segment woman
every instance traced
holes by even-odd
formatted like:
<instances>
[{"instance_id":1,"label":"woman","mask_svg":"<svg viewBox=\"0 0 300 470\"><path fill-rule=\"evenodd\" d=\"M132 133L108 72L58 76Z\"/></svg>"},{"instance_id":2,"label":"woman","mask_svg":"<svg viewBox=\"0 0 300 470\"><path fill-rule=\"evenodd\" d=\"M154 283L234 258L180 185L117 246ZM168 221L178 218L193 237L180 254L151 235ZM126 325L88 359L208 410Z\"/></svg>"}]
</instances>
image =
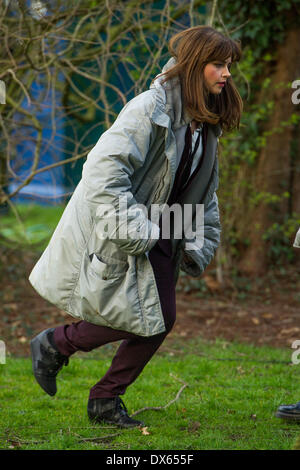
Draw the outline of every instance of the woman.
<instances>
[{"instance_id":1,"label":"woman","mask_svg":"<svg viewBox=\"0 0 300 470\"><path fill-rule=\"evenodd\" d=\"M199 276L211 261L219 243L220 227L216 190L218 185L217 141L222 129L231 129L239 126L242 102L230 75L231 63L240 59L241 52L238 44L210 27L197 26L178 33L170 41L171 58L149 89L127 103L110 129L104 133L89 154L83 168L82 178L68 204L47 248L30 275L31 284L42 296L81 321L45 330L31 341L34 374L41 387L50 395L56 394L56 375L71 355L77 351L88 351L112 341L123 340L106 374L90 391L88 403L88 415L91 420L111 422L124 427L138 426L144 424L129 417L120 396L138 376L172 328L176 316L175 289L179 268L193 276ZM194 234L187 238L177 220L168 225L169 237L163 236L162 214L175 203L182 210L179 219L184 219L184 208L188 207ZM196 222L197 208L204 203L204 222L199 226ZM149 216L154 207L159 207L157 218Z\"/></svg>"}]
</instances>

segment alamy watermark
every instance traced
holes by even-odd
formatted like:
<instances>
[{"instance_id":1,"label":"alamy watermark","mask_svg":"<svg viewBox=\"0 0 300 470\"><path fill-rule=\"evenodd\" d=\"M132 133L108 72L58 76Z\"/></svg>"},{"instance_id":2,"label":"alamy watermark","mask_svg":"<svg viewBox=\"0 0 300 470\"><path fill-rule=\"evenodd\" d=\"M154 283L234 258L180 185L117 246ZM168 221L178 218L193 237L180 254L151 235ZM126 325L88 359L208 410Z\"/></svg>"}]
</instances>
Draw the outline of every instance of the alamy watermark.
<instances>
[{"instance_id":1,"label":"alamy watermark","mask_svg":"<svg viewBox=\"0 0 300 470\"><path fill-rule=\"evenodd\" d=\"M170 206L167 204L153 204L148 208L142 204L135 204L129 207L127 197L120 196L117 206L110 204L101 204L97 210L97 221L96 230L97 236L101 239L126 239L130 238L135 240L152 238L156 239L160 238L165 239L186 239L186 249L191 250L197 250L202 248L204 243L204 204L182 204L175 203Z\"/></svg>"},{"instance_id":2,"label":"alamy watermark","mask_svg":"<svg viewBox=\"0 0 300 470\"><path fill-rule=\"evenodd\" d=\"M292 103L296 105L300 103L300 80L296 80L292 82L292 88L295 89L297 90L292 93Z\"/></svg>"},{"instance_id":3,"label":"alamy watermark","mask_svg":"<svg viewBox=\"0 0 300 470\"><path fill-rule=\"evenodd\" d=\"M0 364L5 364L6 362L6 347L4 341L0 340Z\"/></svg>"},{"instance_id":4,"label":"alamy watermark","mask_svg":"<svg viewBox=\"0 0 300 470\"><path fill-rule=\"evenodd\" d=\"M300 340L294 340L291 346L294 350L295 349L297 350L292 353L291 360L292 364L296 365L299 364L300 364Z\"/></svg>"},{"instance_id":5,"label":"alamy watermark","mask_svg":"<svg viewBox=\"0 0 300 470\"><path fill-rule=\"evenodd\" d=\"M0 104L6 104L6 86L4 81L0 80Z\"/></svg>"}]
</instances>

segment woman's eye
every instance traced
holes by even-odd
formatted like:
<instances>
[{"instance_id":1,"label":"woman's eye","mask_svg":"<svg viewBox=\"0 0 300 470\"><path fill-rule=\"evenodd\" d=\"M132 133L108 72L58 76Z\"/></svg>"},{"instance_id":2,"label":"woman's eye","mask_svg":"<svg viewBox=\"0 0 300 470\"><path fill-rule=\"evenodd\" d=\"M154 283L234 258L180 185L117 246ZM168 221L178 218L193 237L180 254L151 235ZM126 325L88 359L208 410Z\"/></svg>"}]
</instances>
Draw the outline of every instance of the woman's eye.
<instances>
[{"instance_id":1,"label":"woman's eye","mask_svg":"<svg viewBox=\"0 0 300 470\"><path fill-rule=\"evenodd\" d=\"M215 63L215 66L220 67L222 67L226 65L223 63ZM227 67L230 71L230 69L232 64L228 64Z\"/></svg>"},{"instance_id":2,"label":"woman's eye","mask_svg":"<svg viewBox=\"0 0 300 470\"><path fill-rule=\"evenodd\" d=\"M217 63L214 65L218 68L226 67L224 66L227 64L222 63ZM228 64L227 67L229 72L230 72L231 66L233 64Z\"/></svg>"}]
</instances>

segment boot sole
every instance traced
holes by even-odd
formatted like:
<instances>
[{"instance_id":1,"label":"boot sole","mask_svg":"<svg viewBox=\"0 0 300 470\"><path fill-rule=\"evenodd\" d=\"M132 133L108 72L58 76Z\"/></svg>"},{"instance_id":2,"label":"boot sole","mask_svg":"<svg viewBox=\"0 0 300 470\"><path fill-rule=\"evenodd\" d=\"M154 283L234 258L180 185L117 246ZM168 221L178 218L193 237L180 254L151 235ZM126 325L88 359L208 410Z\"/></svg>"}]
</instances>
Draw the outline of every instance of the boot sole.
<instances>
[{"instance_id":1,"label":"boot sole","mask_svg":"<svg viewBox=\"0 0 300 470\"><path fill-rule=\"evenodd\" d=\"M93 418L94 417L89 417L89 419L91 422L105 425L106 424L111 424L121 428L129 428L144 427L146 426L144 423L128 425L123 424L115 422L116 421L110 421L110 420L97 417Z\"/></svg>"},{"instance_id":2,"label":"boot sole","mask_svg":"<svg viewBox=\"0 0 300 470\"><path fill-rule=\"evenodd\" d=\"M300 423L300 415L297 416L282 412L276 412L275 415L276 417L288 420L295 421L299 421Z\"/></svg>"}]
</instances>

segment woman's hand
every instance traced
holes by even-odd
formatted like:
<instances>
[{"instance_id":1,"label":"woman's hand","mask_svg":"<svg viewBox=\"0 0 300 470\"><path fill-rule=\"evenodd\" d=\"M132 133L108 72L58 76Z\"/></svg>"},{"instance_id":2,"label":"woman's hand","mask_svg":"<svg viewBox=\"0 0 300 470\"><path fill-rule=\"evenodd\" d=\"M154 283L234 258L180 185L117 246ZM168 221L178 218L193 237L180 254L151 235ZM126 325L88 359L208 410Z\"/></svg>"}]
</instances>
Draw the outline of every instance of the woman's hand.
<instances>
[{"instance_id":1,"label":"woman's hand","mask_svg":"<svg viewBox=\"0 0 300 470\"><path fill-rule=\"evenodd\" d=\"M195 262L189 257L191 256L187 255L184 251L183 258L183 262L188 265L192 264Z\"/></svg>"}]
</instances>

